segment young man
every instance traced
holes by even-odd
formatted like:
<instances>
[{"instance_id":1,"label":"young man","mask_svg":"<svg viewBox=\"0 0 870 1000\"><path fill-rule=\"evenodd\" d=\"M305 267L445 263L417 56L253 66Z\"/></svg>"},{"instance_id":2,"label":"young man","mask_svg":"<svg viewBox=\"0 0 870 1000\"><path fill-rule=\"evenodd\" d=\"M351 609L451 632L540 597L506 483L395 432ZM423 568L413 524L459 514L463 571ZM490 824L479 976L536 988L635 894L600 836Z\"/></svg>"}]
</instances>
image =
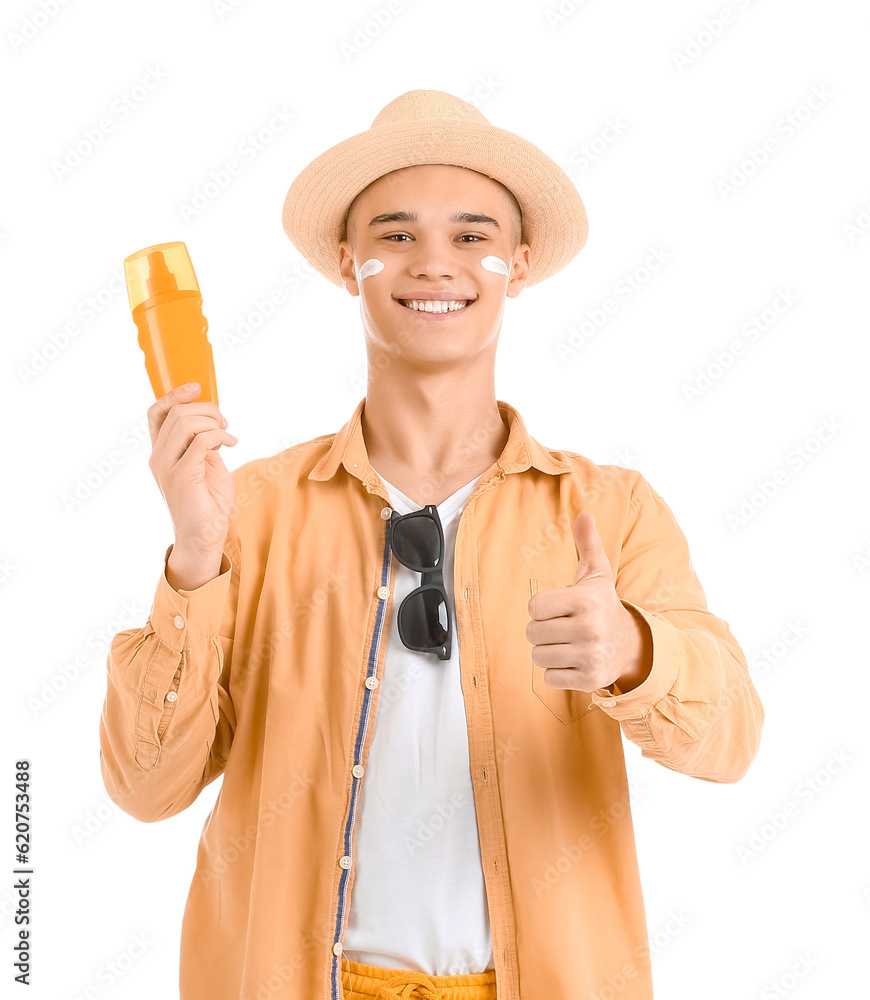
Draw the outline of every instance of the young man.
<instances>
[{"instance_id":1,"label":"young man","mask_svg":"<svg viewBox=\"0 0 870 1000\"><path fill-rule=\"evenodd\" d=\"M743 655L726 622L710 614L683 535L666 503L638 472L545 447L529 436L518 410L494 396L494 361L505 300L561 269L582 249L587 229L582 200L563 171L531 143L496 127L467 103L440 91L411 91L385 106L368 130L329 149L297 176L286 197L283 225L293 242L321 273L359 299L369 363L368 391L342 428L226 473L216 448L229 441L216 408L176 389L149 409L155 446L152 464L177 526L146 626L117 634L112 646L100 733L103 776L112 800L144 822L176 815L221 773L223 785L202 834L182 929L181 1000L327 1000L412 997L521 1000L618 995L621 1000L650 1000L652 992L646 925L629 805L622 734L665 767L714 783L740 780L757 754L764 714Z\"/></svg>"}]
</instances>

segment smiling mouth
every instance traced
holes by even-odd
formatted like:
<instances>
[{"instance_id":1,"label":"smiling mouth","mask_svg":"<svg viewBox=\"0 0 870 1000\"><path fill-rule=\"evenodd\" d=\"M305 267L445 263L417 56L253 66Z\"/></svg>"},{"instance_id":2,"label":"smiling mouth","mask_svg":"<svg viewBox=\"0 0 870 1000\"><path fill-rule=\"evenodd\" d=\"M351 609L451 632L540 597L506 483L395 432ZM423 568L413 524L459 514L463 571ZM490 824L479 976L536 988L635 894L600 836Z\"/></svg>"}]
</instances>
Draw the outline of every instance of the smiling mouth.
<instances>
[{"instance_id":1,"label":"smiling mouth","mask_svg":"<svg viewBox=\"0 0 870 1000\"><path fill-rule=\"evenodd\" d=\"M402 306L412 311L423 312L430 314L438 315L461 312L476 300L429 300L397 299L396 301Z\"/></svg>"}]
</instances>

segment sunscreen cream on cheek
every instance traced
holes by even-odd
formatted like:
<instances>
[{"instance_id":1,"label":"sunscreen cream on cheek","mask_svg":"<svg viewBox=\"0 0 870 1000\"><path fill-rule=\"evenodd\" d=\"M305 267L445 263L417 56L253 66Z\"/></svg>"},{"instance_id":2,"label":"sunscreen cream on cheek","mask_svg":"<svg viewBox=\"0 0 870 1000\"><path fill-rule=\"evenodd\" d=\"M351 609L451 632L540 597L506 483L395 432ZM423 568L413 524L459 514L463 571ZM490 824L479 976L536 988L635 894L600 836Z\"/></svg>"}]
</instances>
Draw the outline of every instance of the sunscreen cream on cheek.
<instances>
[{"instance_id":1,"label":"sunscreen cream on cheek","mask_svg":"<svg viewBox=\"0 0 870 1000\"><path fill-rule=\"evenodd\" d=\"M374 257L364 262L359 269L358 274L358 279L361 280L369 276L377 274L384 269L384 263Z\"/></svg>"},{"instance_id":2,"label":"sunscreen cream on cheek","mask_svg":"<svg viewBox=\"0 0 870 1000\"><path fill-rule=\"evenodd\" d=\"M488 255L481 259L481 266L485 269L497 274L508 275L508 265L500 258L493 255Z\"/></svg>"}]
</instances>

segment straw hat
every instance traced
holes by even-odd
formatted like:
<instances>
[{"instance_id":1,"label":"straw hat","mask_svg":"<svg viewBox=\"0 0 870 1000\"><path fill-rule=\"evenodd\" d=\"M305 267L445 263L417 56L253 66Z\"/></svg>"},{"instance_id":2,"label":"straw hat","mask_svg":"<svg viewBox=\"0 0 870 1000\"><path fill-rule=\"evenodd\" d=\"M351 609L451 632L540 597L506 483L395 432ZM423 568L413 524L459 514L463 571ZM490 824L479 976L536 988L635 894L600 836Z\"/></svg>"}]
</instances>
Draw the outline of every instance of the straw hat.
<instances>
[{"instance_id":1,"label":"straw hat","mask_svg":"<svg viewBox=\"0 0 870 1000\"><path fill-rule=\"evenodd\" d=\"M337 286L345 286L339 271L338 243L346 238L346 213L355 196L378 177L399 168L428 163L448 164L471 168L498 181L512 191L522 210L522 242L529 244L531 265L527 287L541 281L565 267L585 245L588 230L587 217L580 195L564 170L532 143L511 132L491 125L479 109L455 96L438 90L411 90L392 101L379 112L369 129L334 145L306 166L291 184L283 205L282 226L297 249L318 271Z\"/></svg>"}]
</instances>

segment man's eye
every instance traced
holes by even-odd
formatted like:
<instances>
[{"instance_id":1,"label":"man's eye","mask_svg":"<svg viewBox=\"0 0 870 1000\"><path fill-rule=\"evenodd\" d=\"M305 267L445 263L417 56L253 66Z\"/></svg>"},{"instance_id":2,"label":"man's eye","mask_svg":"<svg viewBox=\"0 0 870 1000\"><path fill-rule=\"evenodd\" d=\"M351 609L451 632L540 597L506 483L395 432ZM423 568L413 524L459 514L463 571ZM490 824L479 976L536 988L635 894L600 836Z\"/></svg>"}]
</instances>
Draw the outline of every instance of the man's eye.
<instances>
[{"instance_id":1,"label":"man's eye","mask_svg":"<svg viewBox=\"0 0 870 1000\"><path fill-rule=\"evenodd\" d=\"M411 239L410 235L403 233L385 235L382 239L389 241L394 241L407 239ZM476 242L481 242L486 238L475 234L463 234L458 238L461 240L468 240Z\"/></svg>"}]
</instances>

